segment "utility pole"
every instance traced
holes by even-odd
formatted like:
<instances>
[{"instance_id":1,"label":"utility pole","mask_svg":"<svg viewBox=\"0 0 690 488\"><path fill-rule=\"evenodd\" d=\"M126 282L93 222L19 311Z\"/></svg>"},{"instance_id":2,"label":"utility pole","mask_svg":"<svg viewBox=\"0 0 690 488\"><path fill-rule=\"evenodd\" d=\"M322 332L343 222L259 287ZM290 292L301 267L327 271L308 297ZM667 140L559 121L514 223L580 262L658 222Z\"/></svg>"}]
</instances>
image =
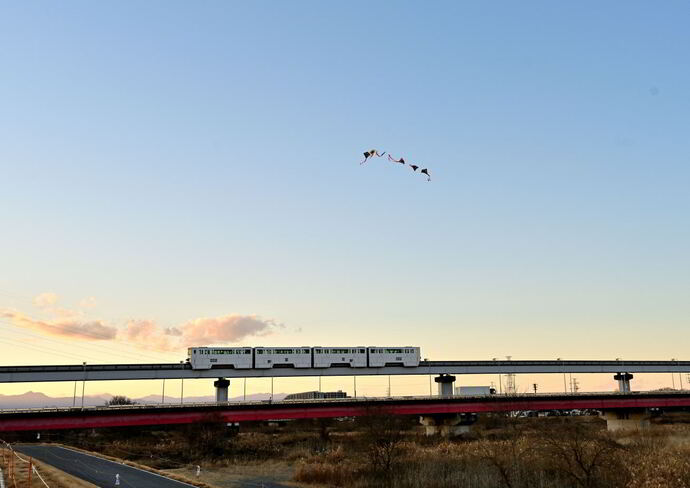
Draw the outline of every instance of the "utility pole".
<instances>
[{"instance_id":1,"label":"utility pole","mask_svg":"<svg viewBox=\"0 0 690 488\"><path fill-rule=\"evenodd\" d=\"M84 405L85 383L86 379L86 362L83 362L83 386L82 391L81 408L83 411Z\"/></svg>"},{"instance_id":2,"label":"utility pole","mask_svg":"<svg viewBox=\"0 0 690 488\"><path fill-rule=\"evenodd\" d=\"M243 389L244 391L244 401L245 403L247 399L246 394L246 385L247 379L245 376L244 381Z\"/></svg>"},{"instance_id":3,"label":"utility pole","mask_svg":"<svg viewBox=\"0 0 690 488\"><path fill-rule=\"evenodd\" d=\"M501 375L502 374L498 373L499 395L500 394L502 394L502 384ZM497 361L497 358L495 357L491 359L494 361Z\"/></svg>"},{"instance_id":4,"label":"utility pole","mask_svg":"<svg viewBox=\"0 0 690 488\"><path fill-rule=\"evenodd\" d=\"M391 378L389 374L388 376L388 396L390 399L391 395Z\"/></svg>"},{"instance_id":5,"label":"utility pole","mask_svg":"<svg viewBox=\"0 0 690 488\"><path fill-rule=\"evenodd\" d=\"M163 379L162 388L162 402L160 403L164 404L165 402L165 378Z\"/></svg>"},{"instance_id":6,"label":"utility pole","mask_svg":"<svg viewBox=\"0 0 690 488\"><path fill-rule=\"evenodd\" d=\"M535 396L537 394L537 390L538 386L537 383L533 383L533 388Z\"/></svg>"},{"instance_id":7,"label":"utility pole","mask_svg":"<svg viewBox=\"0 0 690 488\"><path fill-rule=\"evenodd\" d=\"M354 386L354 398L357 398L357 389L356 380L356 376L353 376Z\"/></svg>"},{"instance_id":8,"label":"utility pole","mask_svg":"<svg viewBox=\"0 0 690 488\"><path fill-rule=\"evenodd\" d=\"M183 405L184 389L184 377L181 377L181 389L180 400L180 404ZM181 369L184 369L184 362L182 361L180 361L181 367Z\"/></svg>"},{"instance_id":9,"label":"utility pole","mask_svg":"<svg viewBox=\"0 0 690 488\"><path fill-rule=\"evenodd\" d=\"M672 377L672 384L674 391L675 389L675 373L673 372L671 373ZM676 359L674 358L672 358L671 361L676 361Z\"/></svg>"},{"instance_id":10,"label":"utility pole","mask_svg":"<svg viewBox=\"0 0 690 488\"><path fill-rule=\"evenodd\" d=\"M567 388L566 377L566 373L564 368L563 366L563 371L564 389L564 393L568 394L567 393ZM562 360L560 357L556 360L560 362Z\"/></svg>"}]
</instances>

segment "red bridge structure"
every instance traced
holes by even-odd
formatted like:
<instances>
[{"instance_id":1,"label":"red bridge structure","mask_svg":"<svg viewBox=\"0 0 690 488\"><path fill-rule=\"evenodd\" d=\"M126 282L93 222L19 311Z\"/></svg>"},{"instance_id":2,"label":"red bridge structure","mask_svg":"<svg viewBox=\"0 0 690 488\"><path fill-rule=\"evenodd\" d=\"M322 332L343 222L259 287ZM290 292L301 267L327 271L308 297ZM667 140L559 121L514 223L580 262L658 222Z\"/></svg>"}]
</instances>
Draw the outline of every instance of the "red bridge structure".
<instances>
[{"instance_id":1,"label":"red bridge structure","mask_svg":"<svg viewBox=\"0 0 690 488\"><path fill-rule=\"evenodd\" d=\"M650 412L688 409L690 405L690 392L635 392L631 393L598 393L567 395L494 395L479 397L449 397L352 398L321 400L214 404L156 405L135 405L102 407L11 410L0 411L0 432L95 428L135 426L189 424L213 420L231 423L240 422L317 418L354 417L368 415L419 415L421 423L427 427L427 433L456 433L462 424L467 422L468 414L479 414L493 412L597 410L606 418L609 429L634 428L644 427L649 421Z\"/></svg>"}]
</instances>

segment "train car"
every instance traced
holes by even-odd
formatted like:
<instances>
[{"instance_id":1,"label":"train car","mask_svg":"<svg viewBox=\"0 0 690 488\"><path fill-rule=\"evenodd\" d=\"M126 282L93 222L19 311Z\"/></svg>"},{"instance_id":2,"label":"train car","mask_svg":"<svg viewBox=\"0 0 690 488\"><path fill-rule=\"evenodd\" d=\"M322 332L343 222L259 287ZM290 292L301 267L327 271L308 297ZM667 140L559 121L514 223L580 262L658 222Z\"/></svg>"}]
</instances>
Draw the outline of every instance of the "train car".
<instances>
[{"instance_id":1,"label":"train car","mask_svg":"<svg viewBox=\"0 0 690 488\"><path fill-rule=\"evenodd\" d=\"M369 367L401 366L410 367L415 367L419 366L420 360L420 348L411 346L399 347L384 347L370 346L368 349L368 363Z\"/></svg>"},{"instance_id":2,"label":"train car","mask_svg":"<svg viewBox=\"0 0 690 488\"><path fill-rule=\"evenodd\" d=\"M349 347L313 347L313 368L327 368L333 366L345 365L352 367L367 367L367 350L365 346Z\"/></svg>"},{"instance_id":3,"label":"train car","mask_svg":"<svg viewBox=\"0 0 690 488\"><path fill-rule=\"evenodd\" d=\"M215 366L230 367L237 369L251 369L253 366L252 353L252 349L248 347L231 348L213 347L193 347L188 349L188 360L191 365L192 369L210 369Z\"/></svg>"},{"instance_id":4,"label":"train car","mask_svg":"<svg viewBox=\"0 0 690 488\"><path fill-rule=\"evenodd\" d=\"M303 347L298 348L272 347L254 347L254 368L259 369L264 369L278 367L312 368L312 354L311 347Z\"/></svg>"}]
</instances>

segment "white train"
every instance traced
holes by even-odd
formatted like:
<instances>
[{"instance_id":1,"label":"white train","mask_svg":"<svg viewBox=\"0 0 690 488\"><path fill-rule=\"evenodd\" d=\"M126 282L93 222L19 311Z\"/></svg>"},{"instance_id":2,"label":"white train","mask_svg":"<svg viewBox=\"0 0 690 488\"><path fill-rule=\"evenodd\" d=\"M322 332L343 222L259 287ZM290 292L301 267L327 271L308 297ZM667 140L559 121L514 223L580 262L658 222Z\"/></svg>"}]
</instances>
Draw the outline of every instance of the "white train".
<instances>
[{"instance_id":1,"label":"white train","mask_svg":"<svg viewBox=\"0 0 690 488\"><path fill-rule=\"evenodd\" d=\"M277 367L310 368L350 367L356 368L394 366L417 367L420 361L420 348L411 346L397 347L360 346L336 347L315 347L303 346L298 347L188 347L188 361L193 369L209 369L216 367L243 369L265 369Z\"/></svg>"}]
</instances>

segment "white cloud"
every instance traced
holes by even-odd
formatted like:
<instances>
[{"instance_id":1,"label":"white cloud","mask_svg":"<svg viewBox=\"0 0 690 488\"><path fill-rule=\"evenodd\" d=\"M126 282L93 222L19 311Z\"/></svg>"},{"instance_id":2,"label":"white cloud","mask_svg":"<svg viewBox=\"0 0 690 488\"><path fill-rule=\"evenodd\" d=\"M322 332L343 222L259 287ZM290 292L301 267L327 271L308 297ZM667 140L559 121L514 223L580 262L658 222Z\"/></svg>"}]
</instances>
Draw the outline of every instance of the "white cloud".
<instances>
[{"instance_id":1,"label":"white cloud","mask_svg":"<svg viewBox=\"0 0 690 488\"><path fill-rule=\"evenodd\" d=\"M59 298L58 295L52 292L45 292L36 296L33 300L33 304L37 307L43 309L49 308L55 306L58 302Z\"/></svg>"},{"instance_id":2,"label":"white cloud","mask_svg":"<svg viewBox=\"0 0 690 488\"><path fill-rule=\"evenodd\" d=\"M79 303L79 308L85 309L97 307L98 303L97 299L94 297L89 297L82 299Z\"/></svg>"}]
</instances>

